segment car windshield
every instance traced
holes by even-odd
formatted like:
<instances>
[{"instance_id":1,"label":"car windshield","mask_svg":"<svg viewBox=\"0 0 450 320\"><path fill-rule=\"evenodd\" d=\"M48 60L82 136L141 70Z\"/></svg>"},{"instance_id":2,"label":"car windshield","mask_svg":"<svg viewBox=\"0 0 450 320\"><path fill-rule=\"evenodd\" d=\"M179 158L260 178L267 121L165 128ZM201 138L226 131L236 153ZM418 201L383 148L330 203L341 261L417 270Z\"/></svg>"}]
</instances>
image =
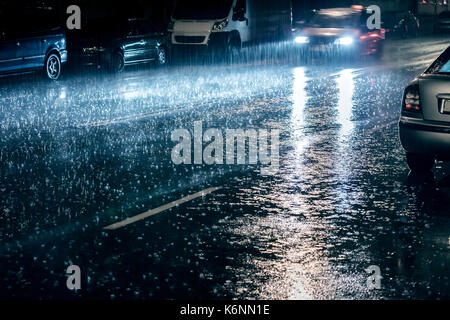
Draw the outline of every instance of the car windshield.
<instances>
[{"instance_id":1,"label":"car windshield","mask_svg":"<svg viewBox=\"0 0 450 320\"><path fill-rule=\"evenodd\" d=\"M336 14L330 13L319 13L314 16L310 22L309 27L320 28L354 28L357 17L357 14L350 14L342 15L338 12L334 13Z\"/></svg>"},{"instance_id":2,"label":"car windshield","mask_svg":"<svg viewBox=\"0 0 450 320\"><path fill-rule=\"evenodd\" d=\"M199 20L219 19L227 17L230 11L233 4L233 0L226 0L222 1L218 0L180 0L177 4L173 15L174 19Z\"/></svg>"},{"instance_id":3,"label":"car windshield","mask_svg":"<svg viewBox=\"0 0 450 320\"><path fill-rule=\"evenodd\" d=\"M450 46L433 64L429 67L425 73L428 74L450 74Z\"/></svg>"}]
</instances>

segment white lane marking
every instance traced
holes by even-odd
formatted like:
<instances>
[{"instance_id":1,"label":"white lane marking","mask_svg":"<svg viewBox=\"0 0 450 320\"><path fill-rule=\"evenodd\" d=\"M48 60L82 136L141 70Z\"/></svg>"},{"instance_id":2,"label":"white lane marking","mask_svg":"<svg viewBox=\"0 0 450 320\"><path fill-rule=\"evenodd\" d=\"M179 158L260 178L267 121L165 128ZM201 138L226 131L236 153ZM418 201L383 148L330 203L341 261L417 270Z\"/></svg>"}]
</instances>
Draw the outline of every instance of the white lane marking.
<instances>
[{"instance_id":1,"label":"white lane marking","mask_svg":"<svg viewBox=\"0 0 450 320\"><path fill-rule=\"evenodd\" d=\"M213 187L215 188L210 188L180 199L172 202L168 204L162 206L155 209L150 210L144 213L126 219L120 222L104 227L105 230L116 230L118 229L155 215L184 203L188 202L206 195L217 191L221 189L220 187Z\"/></svg>"}]
</instances>

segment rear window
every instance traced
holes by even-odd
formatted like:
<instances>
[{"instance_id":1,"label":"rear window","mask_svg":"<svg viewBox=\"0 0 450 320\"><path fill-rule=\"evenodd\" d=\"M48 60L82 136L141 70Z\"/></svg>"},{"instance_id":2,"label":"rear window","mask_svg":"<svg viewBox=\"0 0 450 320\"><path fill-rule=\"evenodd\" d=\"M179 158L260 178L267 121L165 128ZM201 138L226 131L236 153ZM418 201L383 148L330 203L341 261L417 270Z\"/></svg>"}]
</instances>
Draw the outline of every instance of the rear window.
<instances>
[{"instance_id":1,"label":"rear window","mask_svg":"<svg viewBox=\"0 0 450 320\"><path fill-rule=\"evenodd\" d=\"M450 46L425 72L427 74L450 74Z\"/></svg>"}]
</instances>

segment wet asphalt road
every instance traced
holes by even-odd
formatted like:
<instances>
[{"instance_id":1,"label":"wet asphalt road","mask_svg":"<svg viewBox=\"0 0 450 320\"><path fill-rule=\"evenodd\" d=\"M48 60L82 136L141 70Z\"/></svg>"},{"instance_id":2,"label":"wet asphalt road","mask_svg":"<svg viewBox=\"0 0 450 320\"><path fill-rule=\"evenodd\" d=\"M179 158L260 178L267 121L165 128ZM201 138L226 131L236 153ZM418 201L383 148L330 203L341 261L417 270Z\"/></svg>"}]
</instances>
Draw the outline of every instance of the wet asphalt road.
<instances>
[{"instance_id":1,"label":"wet asphalt road","mask_svg":"<svg viewBox=\"0 0 450 320\"><path fill-rule=\"evenodd\" d=\"M227 298L290 299L350 299L450 298L450 165L439 163L431 177L410 176L397 134L399 104L404 86L426 67L447 45L448 40L431 39L391 41L387 43L382 61L330 63L329 59L318 58L305 64L279 53L280 48L255 50L252 59L232 64L181 64L165 69L130 70L120 75L67 74L61 81L50 83L27 76L0 79L0 274L0 298L113 299L223 299ZM170 157L174 145L171 135L175 129L192 130L199 120L205 129L281 130L279 172L263 176L260 165L175 165ZM103 228L213 186L221 189L114 231ZM66 288L66 268L73 264L80 266L82 274L82 290L73 293ZM366 282L369 274L364 270L373 265L381 270L381 290L369 289Z\"/></svg>"}]
</instances>

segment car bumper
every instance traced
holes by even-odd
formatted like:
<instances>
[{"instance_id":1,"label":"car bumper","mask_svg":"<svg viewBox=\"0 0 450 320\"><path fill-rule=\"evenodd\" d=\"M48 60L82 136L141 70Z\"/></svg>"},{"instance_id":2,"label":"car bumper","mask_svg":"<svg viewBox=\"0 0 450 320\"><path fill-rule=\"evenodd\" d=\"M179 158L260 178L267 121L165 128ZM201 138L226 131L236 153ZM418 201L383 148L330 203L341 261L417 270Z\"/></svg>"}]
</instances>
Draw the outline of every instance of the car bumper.
<instances>
[{"instance_id":1,"label":"car bumper","mask_svg":"<svg viewBox=\"0 0 450 320\"><path fill-rule=\"evenodd\" d=\"M172 45L177 48L193 47L211 49L221 49L225 48L228 44L230 33L226 31L222 32L214 32L207 34L197 35L176 34L172 34Z\"/></svg>"},{"instance_id":2,"label":"car bumper","mask_svg":"<svg viewBox=\"0 0 450 320\"><path fill-rule=\"evenodd\" d=\"M446 125L433 123L428 123L422 120L417 120L401 119L399 125L400 139L403 147L407 152L428 155L433 155L439 158L447 159L450 158L450 125Z\"/></svg>"},{"instance_id":3,"label":"car bumper","mask_svg":"<svg viewBox=\"0 0 450 320\"><path fill-rule=\"evenodd\" d=\"M66 50L64 50L60 52L61 59L61 63L67 63L68 59L68 51Z\"/></svg>"}]
</instances>

